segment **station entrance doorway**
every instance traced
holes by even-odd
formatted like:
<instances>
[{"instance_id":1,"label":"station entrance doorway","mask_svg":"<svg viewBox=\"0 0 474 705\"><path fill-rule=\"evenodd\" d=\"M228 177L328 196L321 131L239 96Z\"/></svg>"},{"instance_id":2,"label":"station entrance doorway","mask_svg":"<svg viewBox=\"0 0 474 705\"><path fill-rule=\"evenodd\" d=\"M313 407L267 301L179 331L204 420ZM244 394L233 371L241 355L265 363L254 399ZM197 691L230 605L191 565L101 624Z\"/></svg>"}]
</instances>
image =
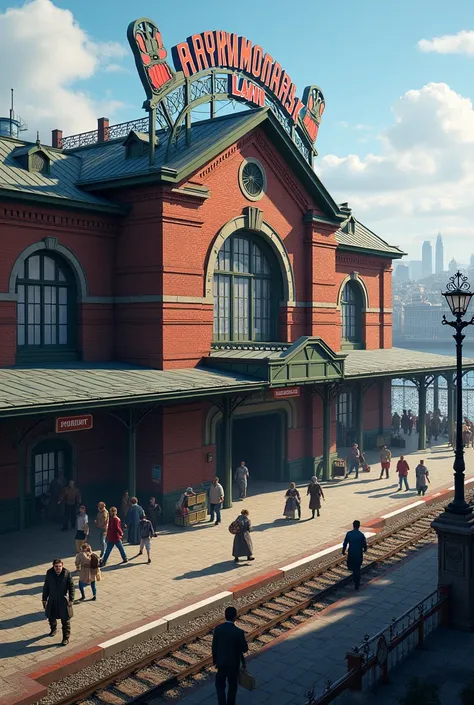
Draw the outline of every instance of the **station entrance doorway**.
<instances>
[{"instance_id":1,"label":"station entrance doorway","mask_svg":"<svg viewBox=\"0 0 474 705\"><path fill-rule=\"evenodd\" d=\"M286 464L286 414L282 412L276 412L252 415L236 416L233 421L232 434L232 453L233 471L243 459L248 467L251 479L262 481L282 481L284 477L284 468Z\"/></svg>"}]
</instances>

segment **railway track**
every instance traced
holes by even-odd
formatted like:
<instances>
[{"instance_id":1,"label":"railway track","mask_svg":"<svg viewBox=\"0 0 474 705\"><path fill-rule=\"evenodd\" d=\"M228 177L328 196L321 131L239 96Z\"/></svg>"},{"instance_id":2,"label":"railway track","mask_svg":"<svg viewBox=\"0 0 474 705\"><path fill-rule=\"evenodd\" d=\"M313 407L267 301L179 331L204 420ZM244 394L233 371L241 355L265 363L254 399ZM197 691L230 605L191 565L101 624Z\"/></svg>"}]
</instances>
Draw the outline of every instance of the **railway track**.
<instances>
[{"instance_id":1,"label":"railway track","mask_svg":"<svg viewBox=\"0 0 474 705\"><path fill-rule=\"evenodd\" d=\"M165 696L167 700L179 695L206 678L212 665L211 647L213 623L139 660L67 697L54 700L55 705L147 705L158 702ZM255 653L269 642L315 616L341 597L341 593L352 579L345 566L345 559L342 555L315 569L310 575L286 584L239 609L239 626L245 630L251 653ZM439 507L434 508L427 514L390 532L369 538L362 575L370 579L384 572L387 568L405 558L414 550L433 542L435 535L430 525L432 520L439 515Z\"/></svg>"}]
</instances>

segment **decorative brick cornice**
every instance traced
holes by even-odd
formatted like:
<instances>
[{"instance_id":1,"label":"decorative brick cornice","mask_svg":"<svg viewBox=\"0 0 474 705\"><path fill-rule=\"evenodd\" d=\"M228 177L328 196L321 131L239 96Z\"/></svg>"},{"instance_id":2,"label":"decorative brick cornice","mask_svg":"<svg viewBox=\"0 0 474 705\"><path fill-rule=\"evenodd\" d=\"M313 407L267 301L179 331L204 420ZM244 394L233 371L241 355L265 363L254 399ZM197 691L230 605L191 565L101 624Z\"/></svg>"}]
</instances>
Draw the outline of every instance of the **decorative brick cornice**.
<instances>
[{"instance_id":1,"label":"decorative brick cornice","mask_svg":"<svg viewBox=\"0 0 474 705\"><path fill-rule=\"evenodd\" d=\"M204 179L238 153L239 153L241 149L254 139L254 134L251 133L239 140L226 150L224 151L197 173L195 178Z\"/></svg>"},{"instance_id":2,"label":"decorative brick cornice","mask_svg":"<svg viewBox=\"0 0 474 705\"><path fill-rule=\"evenodd\" d=\"M97 230L113 233L116 229L116 222L106 219L102 220L80 217L73 215L62 215L55 213L50 213L11 207L2 207L0 210L0 221L23 221L23 224L27 223L34 226L59 228Z\"/></svg>"},{"instance_id":3,"label":"decorative brick cornice","mask_svg":"<svg viewBox=\"0 0 474 705\"><path fill-rule=\"evenodd\" d=\"M298 183L294 178L293 174L289 171L286 164L283 160L279 159L275 152L270 146L269 142L259 130L255 134L255 141L260 151L262 156L273 168L278 178L284 183L285 187L291 194L300 207L305 213L309 208L308 200L302 191Z\"/></svg>"}]
</instances>

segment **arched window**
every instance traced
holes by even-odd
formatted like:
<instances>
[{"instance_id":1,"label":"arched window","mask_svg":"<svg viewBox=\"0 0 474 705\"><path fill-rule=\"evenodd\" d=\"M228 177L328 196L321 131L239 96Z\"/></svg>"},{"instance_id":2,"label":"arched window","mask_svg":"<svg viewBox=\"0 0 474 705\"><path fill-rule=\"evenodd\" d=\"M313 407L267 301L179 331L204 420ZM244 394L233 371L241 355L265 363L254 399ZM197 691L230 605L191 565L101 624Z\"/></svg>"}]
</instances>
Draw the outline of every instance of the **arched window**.
<instances>
[{"instance_id":1,"label":"arched window","mask_svg":"<svg viewBox=\"0 0 474 705\"><path fill-rule=\"evenodd\" d=\"M229 236L218 254L214 275L214 341L270 341L278 338L278 305L280 297L281 283L277 263L269 247L249 234L241 233Z\"/></svg>"},{"instance_id":2,"label":"arched window","mask_svg":"<svg viewBox=\"0 0 474 705\"><path fill-rule=\"evenodd\" d=\"M50 253L39 252L28 257L22 265L16 282L17 304L17 355L20 357L43 360L74 359L76 348L75 313L77 297L75 282L69 267L61 260Z\"/></svg>"},{"instance_id":3,"label":"arched window","mask_svg":"<svg viewBox=\"0 0 474 705\"><path fill-rule=\"evenodd\" d=\"M341 300L342 322L342 333L343 345L348 344L354 347L362 346L362 296L359 285L354 281L351 280L346 283L342 292Z\"/></svg>"}]
</instances>

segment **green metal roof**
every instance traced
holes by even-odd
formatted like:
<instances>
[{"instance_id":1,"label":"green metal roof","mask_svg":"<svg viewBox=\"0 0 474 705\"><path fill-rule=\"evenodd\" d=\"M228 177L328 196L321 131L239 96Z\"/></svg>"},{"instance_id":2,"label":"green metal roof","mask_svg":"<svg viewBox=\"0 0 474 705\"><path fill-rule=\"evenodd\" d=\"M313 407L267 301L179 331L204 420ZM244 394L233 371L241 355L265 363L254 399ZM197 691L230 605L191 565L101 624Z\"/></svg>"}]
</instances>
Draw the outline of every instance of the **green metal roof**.
<instances>
[{"instance_id":1,"label":"green metal roof","mask_svg":"<svg viewBox=\"0 0 474 705\"><path fill-rule=\"evenodd\" d=\"M378 350L355 350L347 352L344 364L344 375L346 379L355 378L408 376L417 374L454 371L456 367L456 358L448 356L399 348L391 348ZM474 359L465 358L463 362L463 370L474 369Z\"/></svg>"},{"instance_id":2,"label":"green metal roof","mask_svg":"<svg viewBox=\"0 0 474 705\"><path fill-rule=\"evenodd\" d=\"M352 250L356 249L365 252L369 252L390 257L391 259L400 258L406 254L400 248L390 245L385 241L361 223L352 215L336 233L336 239L340 249L348 248Z\"/></svg>"},{"instance_id":3,"label":"green metal roof","mask_svg":"<svg viewBox=\"0 0 474 705\"><path fill-rule=\"evenodd\" d=\"M98 408L183 400L216 394L239 393L263 389L265 382L236 373L199 368L163 371L110 363L109 365L30 368L0 368L0 417L81 411L85 412Z\"/></svg>"},{"instance_id":4,"label":"green metal roof","mask_svg":"<svg viewBox=\"0 0 474 705\"><path fill-rule=\"evenodd\" d=\"M77 185L81 167L81 160L76 156L65 154L58 150L47 148L43 149L50 159L50 173L28 172L13 155L27 154L34 144L8 137L0 137L0 195L13 197L17 194L26 196L30 198L51 200L70 205L74 204L93 210L97 209L115 212L122 212L122 208L118 205L80 189Z\"/></svg>"}]
</instances>

